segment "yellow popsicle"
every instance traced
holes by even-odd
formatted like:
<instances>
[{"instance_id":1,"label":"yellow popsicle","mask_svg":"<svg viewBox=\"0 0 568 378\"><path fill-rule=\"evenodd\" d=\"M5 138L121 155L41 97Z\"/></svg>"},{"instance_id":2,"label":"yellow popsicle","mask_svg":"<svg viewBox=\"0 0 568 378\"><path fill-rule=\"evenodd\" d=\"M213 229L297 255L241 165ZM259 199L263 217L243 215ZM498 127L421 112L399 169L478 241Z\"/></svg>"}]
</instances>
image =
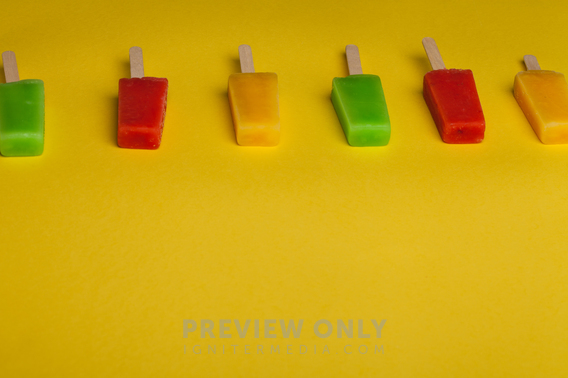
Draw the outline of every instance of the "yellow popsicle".
<instances>
[{"instance_id":1,"label":"yellow popsicle","mask_svg":"<svg viewBox=\"0 0 568 378\"><path fill-rule=\"evenodd\" d=\"M273 73L240 73L229 76L229 84L228 93L237 142L240 146L277 146L280 138L280 129L278 99L278 88L277 75Z\"/></svg>"},{"instance_id":2,"label":"yellow popsicle","mask_svg":"<svg viewBox=\"0 0 568 378\"><path fill-rule=\"evenodd\" d=\"M543 144L559 144L568 143L568 84L563 74L552 71L541 70L533 56L526 56L525 61L527 65L528 71L520 72L516 75L514 85L514 96L529 122Z\"/></svg>"},{"instance_id":3,"label":"yellow popsicle","mask_svg":"<svg viewBox=\"0 0 568 378\"><path fill-rule=\"evenodd\" d=\"M250 46L241 44L239 51L242 73L233 74L229 77L228 94L236 136L237 143L242 146L277 146L280 138L280 128L278 98L278 81L276 73L255 73Z\"/></svg>"}]
</instances>

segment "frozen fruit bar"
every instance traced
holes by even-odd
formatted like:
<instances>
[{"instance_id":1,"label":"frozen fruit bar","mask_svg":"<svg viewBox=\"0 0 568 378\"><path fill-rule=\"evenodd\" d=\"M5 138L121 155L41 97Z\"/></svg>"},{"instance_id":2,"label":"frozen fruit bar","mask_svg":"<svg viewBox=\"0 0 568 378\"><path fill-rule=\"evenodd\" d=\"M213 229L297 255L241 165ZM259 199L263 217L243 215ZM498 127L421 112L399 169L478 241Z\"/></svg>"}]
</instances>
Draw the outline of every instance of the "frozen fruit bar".
<instances>
[{"instance_id":1,"label":"frozen fruit bar","mask_svg":"<svg viewBox=\"0 0 568 378\"><path fill-rule=\"evenodd\" d=\"M118 145L123 148L144 149L155 149L159 148L161 141L165 117L167 100L168 80L164 78L143 77L143 78L120 79L119 84L118 138Z\"/></svg>"},{"instance_id":2,"label":"frozen fruit bar","mask_svg":"<svg viewBox=\"0 0 568 378\"><path fill-rule=\"evenodd\" d=\"M471 70L451 69L446 70L434 41L430 38L425 38L423 42L434 70L429 72L424 76L423 91L424 98L441 137L444 142L452 144L462 144L479 143L483 141L485 129L485 120Z\"/></svg>"},{"instance_id":3,"label":"frozen fruit bar","mask_svg":"<svg viewBox=\"0 0 568 378\"><path fill-rule=\"evenodd\" d=\"M517 74L514 83L514 95L518 103L541 142L545 144L561 144L568 143L568 85L563 74L552 71L541 70L535 56L525 56L525 60L528 70Z\"/></svg>"},{"instance_id":4,"label":"frozen fruit bar","mask_svg":"<svg viewBox=\"0 0 568 378\"><path fill-rule=\"evenodd\" d=\"M240 45L239 50L241 61L242 73L233 74L229 77L228 88L228 94L237 143L242 146L277 146L280 139L280 122L278 100L278 79L276 73L255 73L252 61L252 54L248 45Z\"/></svg>"},{"instance_id":5,"label":"frozen fruit bar","mask_svg":"<svg viewBox=\"0 0 568 378\"><path fill-rule=\"evenodd\" d=\"M332 84L332 92L331 99L348 142L352 146L382 146L387 145L390 139L390 122L380 77L375 75L363 74L360 65L359 55L357 47L349 44L346 49L346 53L350 69L350 75L344 78L334 78Z\"/></svg>"},{"instance_id":6,"label":"frozen fruit bar","mask_svg":"<svg viewBox=\"0 0 568 378\"><path fill-rule=\"evenodd\" d=\"M37 156L43 154L44 144L44 83L40 80L19 80L15 58L13 52L5 52L3 57L7 83L0 85L0 153L5 156Z\"/></svg>"},{"instance_id":7,"label":"frozen fruit bar","mask_svg":"<svg viewBox=\"0 0 568 378\"><path fill-rule=\"evenodd\" d=\"M119 79L118 112L118 145L123 148L140 149L158 149L161 143L167 104L168 80L164 78L144 77L142 50L138 47L130 48L131 79Z\"/></svg>"},{"instance_id":8,"label":"frozen fruit bar","mask_svg":"<svg viewBox=\"0 0 568 378\"><path fill-rule=\"evenodd\" d=\"M484 139L485 122L480 102L478 97L472 72L468 70L446 69L430 71L424 76L424 97L441 137L444 142L456 144L463 143L479 143Z\"/></svg>"}]
</instances>

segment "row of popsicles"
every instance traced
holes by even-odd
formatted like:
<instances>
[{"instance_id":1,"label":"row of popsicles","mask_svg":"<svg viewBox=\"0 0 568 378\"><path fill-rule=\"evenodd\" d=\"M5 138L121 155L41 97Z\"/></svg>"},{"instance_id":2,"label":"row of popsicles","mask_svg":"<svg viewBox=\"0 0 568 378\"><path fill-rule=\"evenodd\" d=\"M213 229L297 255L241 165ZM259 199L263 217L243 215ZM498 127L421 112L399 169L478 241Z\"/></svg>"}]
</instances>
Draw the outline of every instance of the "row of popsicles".
<instances>
[{"instance_id":1,"label":"row of popsicles","mask_svg":"<svg viewBox=\"0 0 568 378\"><path fill-rule=\"evenodd\" d=\"M436 44L432 38L423 38L423 44L433 69L424 76L423 91L424 98L443 141L451 144L479 143L484 139L485 121L471 70L446 69ZM388 144L390 137L390 121L380 77L362 72L358 48L351 44L345 48L350 76L333 79L331 99L349 144L353 146L383 146ZM228 85L228 94L237 143L242 146L277 146L280 138L280 127L278 97L278 82L276 73L255 73L250 45L240 45L239 53L242 72L230 75ZM137 149L158 149L161 142L167 103L168 80L164 78L145 77L141 49L133 46L130 50L131 79L119 79L118 130L117 140L119 147ZM14 53L8 50L2 54L6 80L6 84L0 84L0 153L5 156L36 156L42 154L44 142L44 88L42 80L20 80ZM541 70L534 56L526 55L525 60L527 71L516 74L514 85L514 95L538 137L545 144L568 143L568 85L562 73Z\"/></svg>"}]
</instances>

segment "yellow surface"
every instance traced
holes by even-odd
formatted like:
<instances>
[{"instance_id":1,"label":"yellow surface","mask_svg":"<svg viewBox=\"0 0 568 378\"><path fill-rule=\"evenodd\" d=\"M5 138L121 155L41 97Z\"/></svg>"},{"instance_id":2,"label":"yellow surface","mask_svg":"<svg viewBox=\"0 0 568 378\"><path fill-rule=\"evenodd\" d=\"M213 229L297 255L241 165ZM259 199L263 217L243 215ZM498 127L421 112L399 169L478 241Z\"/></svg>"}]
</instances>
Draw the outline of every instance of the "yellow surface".
<instances>
[{"instance_id":1,"label":"yellow surface","mask_svg":"<svg viewBox=\"0 0 568 378\"><path fill-rule=\"evenodd\" d=\"M228 94L237 142L240 146L277 146L280 139L280 128L278 98L278 79L276 73L236 73L229 76Z\"/></svg>"},{"instance_id":2,"label":"yellow surface","mask_svg":"<svg viewBox=\"0 0 568 378\"><path fill-rule=\"evenodd\" d=\"M517 101L540 140L545 144L557 144L568 143L568 85L563 74L552 71L538 70L532 70L530 71L520 72L516 75L514 83L514 94Z\"/></svg>"},{"instance_id":3,"label":"yellow surface","mask_svg":"<svg viewBox=\"0 0 568 378\"><path fill-rule=\"evenodd\" d=\"M0 377L9 377L462 377L566 377L568 373L568 252L566 233L568 218L568 146L540 144L513 96L513 77L524 69L522 56L533 53L544 66L568 72L567 1L500 1L318 0L254 1L53 1L5 2L0 27L0 48L16 50L21 78L43 79L46 93L46 134L44 155L36 158L0 158L0 252ZM430 68L420 41L427 35L435 38L448 67L472 69L487 122L486 139L479 145L444 145L422 98L422 78ZM348 146L330 100L331 79L348 74L343 49L352 42L360 47L364 72L381 75L393 132L388 147L356 148ZM276 148L246 148L236 145L227 94L227 77L239 70L238 45L251 44L257 70L278 72L282 140ZM127 150L116 147L118 78L128 77L128 49L136 44L144 49L146 75L169 78L170 88L162 145L158 151ZM217 328L220 319L305 319L302 337L285 339L276 324L276 339L239 338L232 322L229 339L201 339L197 331L183 339L183 319L213 319ZM316 338L311 328L318 319L363 319L367 334L372 332L370 319L387 319L380 339ZM384 345L384 354L343 354L345 346ZM243 354L244 345L280 345L280 354ZM240 345L236 354L218 352L222 346ZM203 347L201 356L189 352L195 344ZM217 354L207 354L205 346L217 346ZM308 345L310 353L299 354L299 345ZM282 353L291 344L293 355Z\"/></svg>"}]
</instances>

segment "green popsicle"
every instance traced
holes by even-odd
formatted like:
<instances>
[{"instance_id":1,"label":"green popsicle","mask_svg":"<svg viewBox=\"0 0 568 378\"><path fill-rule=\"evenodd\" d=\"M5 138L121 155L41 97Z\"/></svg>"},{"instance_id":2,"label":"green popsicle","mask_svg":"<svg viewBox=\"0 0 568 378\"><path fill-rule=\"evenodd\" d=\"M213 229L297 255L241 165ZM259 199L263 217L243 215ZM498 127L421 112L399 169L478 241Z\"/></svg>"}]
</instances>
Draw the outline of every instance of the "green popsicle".
<instances>
[{"instance_id":1,"label":"green popsicle","mask_svg":"<svg viewBox=\"0 0 568 378\"><path fill-rule=\"evenodd\" d=\"M6 52L2 54L6 80L6 84L0 84L0 153L4 156L37 156L42 154L44 145L44 85L42 80L19 80L15 58L13 52Z\"/></svg>"},{"instance_id":2,"label":"green popsicle","mask_svg":"<svg viewBox=\"0 0 568 378\"><path fill-rule=\"evenodd\" d=\"M380 78L375 75L363 74L361 68L357 46L347 45L346 52L350 75L344 78L334 78L332 84L332 94L331 99L349 144L353 146L382 146L387 145L390 139L390 121Z\"/></svg>"}]
</instances>

